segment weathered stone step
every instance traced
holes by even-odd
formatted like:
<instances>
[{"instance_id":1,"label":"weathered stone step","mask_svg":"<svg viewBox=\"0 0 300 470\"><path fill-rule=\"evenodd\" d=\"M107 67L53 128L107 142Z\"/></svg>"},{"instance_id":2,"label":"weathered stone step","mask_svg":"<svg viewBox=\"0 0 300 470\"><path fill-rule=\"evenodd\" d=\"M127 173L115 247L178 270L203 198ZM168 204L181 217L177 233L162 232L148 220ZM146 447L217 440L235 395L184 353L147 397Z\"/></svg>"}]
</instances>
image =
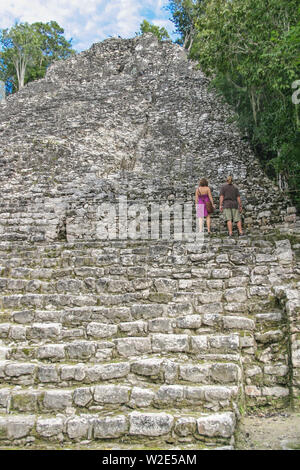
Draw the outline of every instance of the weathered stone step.
<instances>
[{"instance_id":1,"label":"weathered stone step","mask_svg":"<svg viewBox=\"0 0 300 470\"><path fill-rule=\"evenodd\" d=\"M236 418L234 412L212 413L195 413L191 416L187 413L180 415L173 411L165 411L160 413L156 410L151 412L135 411L127 413L116 413L110 416L103 416L99 414L84 414L69 416L60 415L55 417L34 414L14 415L0 415L0 443L5 446L11 444L24 446L28 443L34 444L35 439L57 441L66 445L71 442L83 442L87 443L93 440L98 441L112 439L133 443L136 441L142 443L145 439L154 441L158 436L162 445L166 442L176 442L187 437L196 439L199 446L199 441L219 443L221 445L234 444L233 436L236 426Z\"/></svg>"},{"instance_id":2,"label":"weathered stone step","mask_svg":"<svg viewBox=\"0 0 300 470\"><path fill-rule=\"evenodd\" d=\"M196 291L177 291L174 285L174 291L170 291L162 286L160 291L148 288L131 292L125 292L121 293L104 291L97 293L70 293L28 293L4 295L0 298L0 307L3 313L17 309L53 309L65 307L103 307L130 306L141 302L167 304L176 310L175 304L189 303L195 307L195 313L212 313L212 304L220 304L224 301L224 308L228 311L239 313L247 312L250 307L253 311L253 307L274 308L274 296L271 291L270 286L253 286L248 289L244 287L236 287L222 290L210 290L199 293ZM223 307L219 308L218 313L223 312ZM117 281L115 281L117 290ZM120 281L120 289L122 284Z\"/></svg>"},{"instance_id":3,"label":"weathered stone step","mask_svg":"<svg viewBox=\"0 0 300 470\"><path fill-rule=\"evenodd\" d=\"M152 333L146 337L126 337L109 340L108 338L101 341L91 340L77 340L62 343L45 340L43 345L35 344L21 344L13 347L7 346L2 346L2 354L5 358L10 359L22 360L28 358L33 359L62 361L67 359L71 361L90 361L92 360L100 362L108 360L116 359L120 357L136 357L147 354L155 353L164 354L164 353L197 355L216 354L236 354L240 350L241 344L241 340L238 333L226 334L205 334L199 335L177 334Z\"/></svg>"},{"instance_id":4,"label":"weathered stone step","mask_svg":"<svg viewBox=\"0 0 300 470\"><path fill-rule=\"evenodd\" d=\"M238 363L232 362L203 362L190 358L188 364L185 359L174 360L153 355L143 359L122 359L118 362L100 363L68 363L46 364L41 361L16 362L8 360L0 362L0 376L4 384L27 385L34 385L51 383L60 388L78 384L92 384L105 382L122 383L126 384L131 383L133 379L135 384L145 385L145 383L159 383L174 384L183 382L206 385L217 384L238 384L241 379L241 370L238 356Z\"/></svg>"},{"instance_id":5,"label":"weathered stone step","mask_svg":"<svg viewBox=\"0 0 300 470\"><path fill-rule=\"evenodd\" d=\"M225 301L231 294L235 293L235 301L243 301L252 295L265 296L270 288L270 281L254 275L250 280L248 272L241 276L228 269L215 269L207 268L202 277L201 272L187 269L183 272L170 272L168 277L162 277L163 272L154 272L147 270L141 278L137 273L134 278L130 272L117 272L121 270L113 270L111 274L99 274L99 276L88 276L88 271L84 270L80 272L67 270L60 272L55 270L50 277L43 277L50 275L46 272L41 271L40 276L30 279L21 276L15 277L0 277L0 291L3 296L21 293L63 293L67 294L112 293L126 293L149 290L155 292L163 292L167 293L178 292L202 293L205 300L198 299L204 303L208 303L205 297L215 296L215 301L221 301L223 297L223 289ZM244 287L235 287L249 284L248 290ZM239 289L233 292L228 289Z\"/></svg>"},{"instance_id":6,"label":"weathered stone step","mask_svg":"<svg viewBox=\"0 0 300 470\"><path fill-rule=\"evenodd\" d=\"M167 408L186 409L197 412L209 409L215 411L224 410L232 410L232 403L238 399L239 386L219 385L157 385L137 386L118 384L108 384L73 388L69 389L28 388L24 390L18 390L11 388L0 388L0 407L8 413L24 412L45 413L66 412L72 409L74 413L83 410L91 412L100 412L106 414L115 409L121 410L128 408L134 409L143 408L149 408L162 409Z\"/></svg>"},{"instance_id":7,"label":"weathered stone step","mask_svg":"<svg viewBox=\"0 0 300 470\"><path fill-rule=\"evenodd\" d=\"M148 320L143 320L131 321L116 323L105 323L90 321L83 323L80 327L75 329L62 322L30 322L30 325L4 322L0 323L0 339L2 339L2 344L10 347L14 344L22 343L23 346L38 343L42 344L45 341L62 342L69 338L73 340L75 339L92 340L110 340L126 336L129 337L147 337L152 334L156 333L165 334L185 334L193 336L198 334L211 332L211 328L208 328L207 323L214 327L213 331L217 332L225 330L236 331L255 331L255 321L248 317L224 315L216 314L212 316L204 314L202 315L188 315L171 318L164 316Z\"/></svg>"},{"instance_id":8,"label":"weathered stone step","mask_svg":"<svg viewBox=\"0 0 300 470\"><path fill-rule=\"evenodd\" d=\"M221 247L223 254L227 251L231 252L230 248L234 247L234 250L244 251L247 247L251 247L252 251L269 252L275 248L277 236L274 232L274 242L272 239L272 232L270 232L268 241L253 232L249 236L238 238L229 238L227 237L219 238L217 234L212 233L210 239L204 234L204 246L194 242L191 243L166 239L133 239L127 238L123 240L120 239L116 240L84 241L68 242L64 241L58 242L38 243L32 244L27 242L23 243L13 242L0 242L0 257L10 255L17 255L27 257L39 254L40 256L45 255L51 257L72 255L73 254L83 256L93 252L98 254L119 252L121 250L129 250L136 254L154 254L158 251L165 253L176 250L180 250L184 249L187 253L191 253L201 251L217 252Z\"/></svg>"},{"instance_id":9,"label":"weathered stone step","mask_svg":"<svg viewBox=\"0 0 300 470\"><path fill-rule=\"evenodd\" d=\"M247 255L247 261L251 261L253 254L256 261L256 256L261 256L261 263L264 257L267 262L275 262L278 255L276 248L272 243L262 246L249 240L237 239L211 239L205 238L201 243L197 241L149 240L111 240L109 244L105 241L96 243L70 244L64 243L53 245L49 244L37 245L15 245L11 242L6 244L0 243L0 262L13 259L16 265L20 263L26 263L38 265L45 260L56 262L72 260L91 263L108 262L113 262L115 258L128 260L130 256L143 261L153 262L166 260L170 261L170 257L175 255L188 257L188 260L197 261L209 261L220 252L233 260L242 261L241 255Z\"/></svg>"}]
</instances>

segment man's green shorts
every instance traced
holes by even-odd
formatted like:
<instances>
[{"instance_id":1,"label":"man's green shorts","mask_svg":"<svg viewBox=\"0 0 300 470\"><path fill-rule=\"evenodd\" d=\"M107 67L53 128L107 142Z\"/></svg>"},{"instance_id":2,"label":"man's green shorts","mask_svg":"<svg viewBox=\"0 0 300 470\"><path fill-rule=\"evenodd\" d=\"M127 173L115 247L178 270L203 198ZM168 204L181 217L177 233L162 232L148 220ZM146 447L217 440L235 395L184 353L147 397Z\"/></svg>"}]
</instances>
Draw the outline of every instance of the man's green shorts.
<instances>
[{"instance_id":1,"label":"man's green shorts","mask_svg":"<svg viewBox=\"0 0 300 470\"><path fill-rule=\"evenodd\" d=\"M241 219L241 217L239 209L235 209L235 208L232 209L228 208L224 208L223 211L224 218L228 221L239 222Z\"/></svg>"}]
</instances>

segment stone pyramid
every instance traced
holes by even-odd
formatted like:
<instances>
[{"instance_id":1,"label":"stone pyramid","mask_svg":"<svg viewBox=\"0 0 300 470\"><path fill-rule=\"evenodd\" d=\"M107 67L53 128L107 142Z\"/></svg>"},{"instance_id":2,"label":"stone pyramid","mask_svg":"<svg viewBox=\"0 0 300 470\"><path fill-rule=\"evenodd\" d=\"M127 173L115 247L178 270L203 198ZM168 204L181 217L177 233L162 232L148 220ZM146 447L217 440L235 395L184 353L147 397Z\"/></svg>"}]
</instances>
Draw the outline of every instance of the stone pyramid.
<instances>
[{"instance_id":1,"label":"stone pyramid","mask_svg":"<svg viewBox=\"0 0 300 470\"><path fill-rule=\"evenodd\" d=\"M263 409L273 412L293 406L299 409L300 371L300 269L295 210L263 173L248 144L233 124L232 114L209 87L208 79L188 60L180 47L168 42L159 43L151 34L129 40L109 39L74 57L52 64L44 79L31 83L1 104L0 125L1 198L0 232L0 448L59 449L235 449L240 421L245 413ZM227 173L232 173L242 193L248 234L244 237L227 239L217 212L213 217L214 231L213 237L190 243L189 239L120 237L120 232L106 240L99 229L104 214L98 209L104 203L115 205L121 196L127 199L129 208L142 203L151 223L153 214L147 211L150 204L194 204L194 192L201 176L208 177L215 198Z\"/></svg>"},{"instance_id":2,"label":"stone pyramid","mask_svg":"<svg viewBox=\"0 0 300 470\"><path fill-rule=\"evenodd\" d=\"M79 239L97 239L97 206L104 201L116 202L121 195L126 195L128 201L148 204L152 201L163 202L193 202L195 190L201 177L207 177L217 203L220 187L228 174L232 174L241 191L244 206L245 223L248 228L258 226L264 228L271 224L281 223L286 219L288 202L270 180L265 176L253 154L246 139L239 132L233 122L233 114L210 87L208 80L194 63L189 62L182 48L169 42L159 42L151 33L132 39L109 39L93 45L90 49L64 61L58 61L49 67L45 78L31 83L7 99L6 104L1 106L0 121L0 147L2 191L0 226L2 240L28 240L33 241L54 240L64 237L69 241ZM214 226L219 227L219 216L215 215Z\"/></svg>"}]
</instances>

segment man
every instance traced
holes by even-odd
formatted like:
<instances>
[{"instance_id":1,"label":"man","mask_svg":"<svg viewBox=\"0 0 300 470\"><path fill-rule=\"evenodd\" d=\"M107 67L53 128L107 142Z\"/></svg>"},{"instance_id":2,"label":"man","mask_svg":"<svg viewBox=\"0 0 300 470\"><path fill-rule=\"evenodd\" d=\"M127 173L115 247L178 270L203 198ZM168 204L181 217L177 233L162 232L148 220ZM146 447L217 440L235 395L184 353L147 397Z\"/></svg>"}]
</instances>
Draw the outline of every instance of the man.
<instances>
[{"instance_id":1,"label":"man","mask_svg":"<svg viewBox=\"0 0 300 470\"><path fill-rule=\"evenodd\" d=\"M237 187L233 184L233 180L232 176L228 176L226 184L222 185L220 192L220 211L223 212L227 222L228 231L230 238L232 235L233 223L237 223L237 226L240 236L243 235L242 223L241 221L242 205L239 191Z\"/></svg>"}]
</instances>

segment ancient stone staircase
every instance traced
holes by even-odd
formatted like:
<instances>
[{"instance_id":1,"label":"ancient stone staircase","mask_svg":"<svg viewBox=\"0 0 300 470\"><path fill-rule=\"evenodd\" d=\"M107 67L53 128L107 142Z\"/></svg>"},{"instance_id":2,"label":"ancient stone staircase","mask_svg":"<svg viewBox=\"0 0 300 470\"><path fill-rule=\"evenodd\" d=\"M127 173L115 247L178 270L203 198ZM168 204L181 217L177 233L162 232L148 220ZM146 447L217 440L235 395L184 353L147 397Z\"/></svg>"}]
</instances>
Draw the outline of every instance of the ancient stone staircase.
<instances>
[{"instance_id":1,"label":"ancient stone staircase","mask_svg":"<svg viewBox=\"0 0 300 470\"><path fill-rule=\"evenodd\" d=\"M230 239L213 236L201 245L185 242L130 240L42 244L0 243L1 286L0 363L0 446L27 446L31 448L79 448L86 445L104 448L194 449L223 447L234 448L234 436L241 412L261 406L276 408L287 407L299 394L299 380L292 365L291 348L296 355L299 348L297 341L291 347L289 330L291 323L280 300L288 289L295 310L299 309L299 265L289 241L267 241L259 236Z\"/></svg>"},{"instance_id":2,"label":"ancient stone staircase","mask_svg":"<svg viewBox=\"0 0 300 470\"><path fill-rule=\"evenodd\" d=\"M50 66L44 79L30 83L0 106L0 163L1 185L0 220L0 448L6 448L189 449L233 448L240 416L259 407L273 409L299 406L300 372L299 221L290 201L264 174L247 141L234 124L234 114L208 86L210 81L187 57L181 47L148 34L134 39L112 39L95 44L87 51ZM190 205L192 222L180 240L175 238L175 222L182 219L177 213L170 216L170 237L145 237L102 237L100 204L110 202L112 211L124 195L128 203L124 211L116 211L115 221L120 233L120 219L137 204L144 218L154 221L148 206L155 202L160 206L161 216L168 211L164 204ZM195 236L197 223L194 204L195 189L201 177L207 177L216 202L220 186L229 173L233 175L242 195L246 237L229 239L218 211L212 219L213 236L200 241Z\"/></svg>"}]
</instances>

